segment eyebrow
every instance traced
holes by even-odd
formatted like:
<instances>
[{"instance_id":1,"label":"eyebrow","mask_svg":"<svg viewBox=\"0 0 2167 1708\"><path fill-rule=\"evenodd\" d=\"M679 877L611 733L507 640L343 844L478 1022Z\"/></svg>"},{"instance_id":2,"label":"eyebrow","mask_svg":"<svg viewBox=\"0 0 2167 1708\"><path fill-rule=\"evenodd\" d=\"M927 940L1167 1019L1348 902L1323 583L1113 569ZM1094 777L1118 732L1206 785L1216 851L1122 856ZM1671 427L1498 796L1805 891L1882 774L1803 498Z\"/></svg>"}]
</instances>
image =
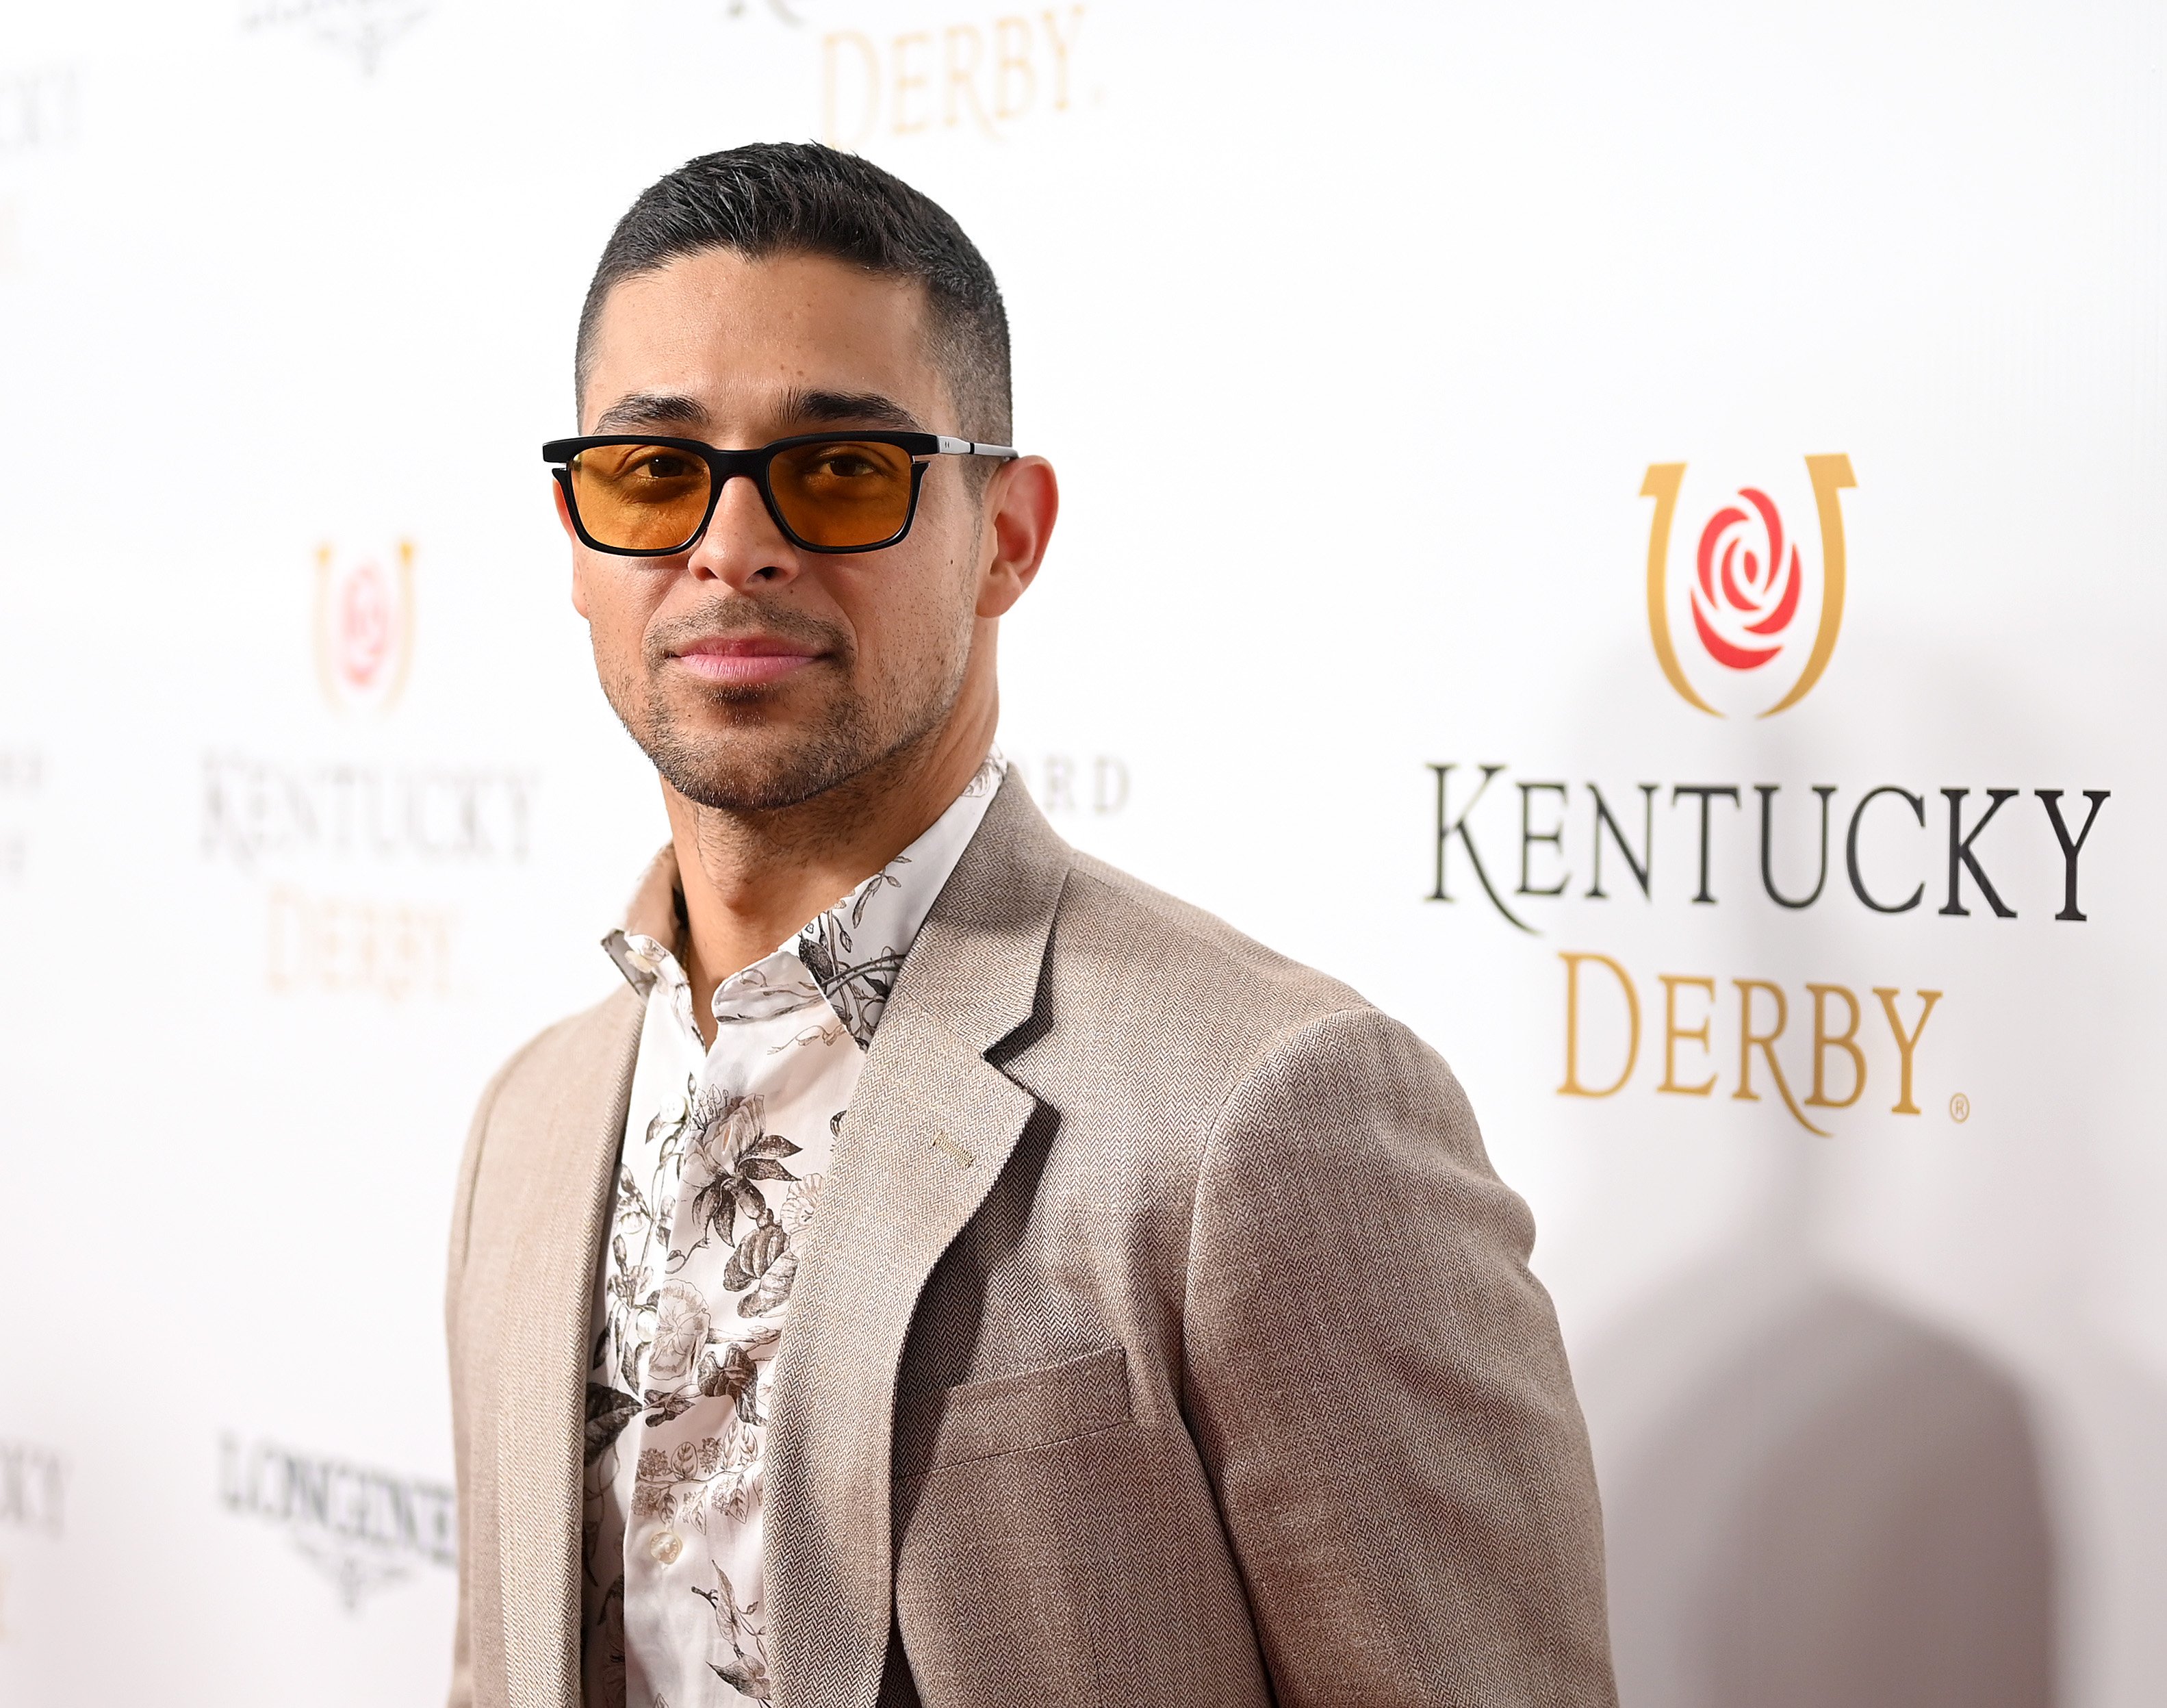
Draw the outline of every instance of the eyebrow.
<instances>
[{"instance_id":1,"label":"eyebrow","mask_svg":"<svg viewBox=\"0 0 2167 1708\"><path fill-rule=\"evenodd\" d=\"M781 422L802 425L870 425L914 432L926 431L913 411L882 394L798 389L787 393L780 400L776 416ZM602 434L670 426L703 432L711 425L707 410L696 399L684 394L644 391L627 395L604 410L596 416L593 430Z\"/></svg>"},{"instance_id":2,"label":"eyebrow","mask_svg":"<svg viewBox=\"0 0 2167 1708\"><path fill-rule=\"evenodd\" d=\"M605 409L596 417L595 430L601 433L649 427L672 426L703 428L709 422L706 410L697 400L681 394L655 392L636 392L622 398Z\"/></svg>"},{"instance_id":3,"label":"eyebrow","mask_svg":"<svg viewBox=\"0 0 2167 1708\"><path fill-rule=\"evenodd\" d=\"M787 394L781 402L778 416L782 420L826 425L870 424L906 431L925 431L914 413L898 402L877 392L850 393L798 390Z\"/></svg>"}]
</instances>

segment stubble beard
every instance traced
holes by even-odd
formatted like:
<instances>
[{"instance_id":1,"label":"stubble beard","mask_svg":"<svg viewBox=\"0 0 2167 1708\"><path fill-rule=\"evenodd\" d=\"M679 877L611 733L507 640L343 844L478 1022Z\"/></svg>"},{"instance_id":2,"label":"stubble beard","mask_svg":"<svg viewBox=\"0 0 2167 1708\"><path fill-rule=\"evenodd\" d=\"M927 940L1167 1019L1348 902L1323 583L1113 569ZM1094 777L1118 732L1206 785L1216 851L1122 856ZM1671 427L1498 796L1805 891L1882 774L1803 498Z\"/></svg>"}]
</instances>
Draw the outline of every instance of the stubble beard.
<instances>
[{"instance_id":1,"label":"stubble beard","mask_svg":"<svg viewBox=\"0 0 2167 1708\"><path fill-rule=\"evenodd\" d=\"M846 636L824 625L778 625L771 619L762 626L822 644L827 655L808 670L834 672L840 687L813 719L793 724L778 724L770 709L776 691L765 687L703 687L696 691L708 713L720 712L727 727L686 717L665 688L670 636L649 636L643 648L644 692L634 693L629 681L604 679L605 691L626 729L673 791L698 806L731 814L770 813L797 807L836 790L943 726L961 695L967 655L947 661L920 693L893 691L875 699L853 682L856 655Z\"/></svg>"}]
</instances>

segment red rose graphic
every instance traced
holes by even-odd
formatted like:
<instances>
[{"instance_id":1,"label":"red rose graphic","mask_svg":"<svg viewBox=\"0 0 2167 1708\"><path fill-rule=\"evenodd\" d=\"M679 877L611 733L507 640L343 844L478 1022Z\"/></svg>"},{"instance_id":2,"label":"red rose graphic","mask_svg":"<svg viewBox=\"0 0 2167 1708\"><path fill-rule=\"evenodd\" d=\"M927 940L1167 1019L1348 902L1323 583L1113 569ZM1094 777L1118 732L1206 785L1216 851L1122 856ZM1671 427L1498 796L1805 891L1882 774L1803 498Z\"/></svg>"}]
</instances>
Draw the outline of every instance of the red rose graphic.
<instances>
[{"instance_id":1,"label":"red rose graphic","mask_svg":"<svg viewBox=\"0 0 2167 1708\"><path fill-rule=\"evenodd\" d=\"M1733 670L1751 670L1764 665L1781 650L1780 639L1797 612L1801 583L1799 551L1793 544L1786 558L1783 525L1775 504L1761 491L1746 487L1739 492L1757 514L1761 538L1754 538L1751 515L1734 505L1720 509L1706 524L1698 543L1697 580L1691 591L1694 620L1702 644L1714 660Z\"/></svg>"},{"instance_id":2,"label":"red rose graphic","mask_svg":"<svg viewBox=\"0 0 2167 1708\"><path fill-rule=\"evenodd\" d=\"M347 580L337 601L336 626L336 658L339 671L351 687L363 690L373 683L384 665L393 642L393 611L383 575L374 563L360 565Z\"/></svg>"}]
</instances>

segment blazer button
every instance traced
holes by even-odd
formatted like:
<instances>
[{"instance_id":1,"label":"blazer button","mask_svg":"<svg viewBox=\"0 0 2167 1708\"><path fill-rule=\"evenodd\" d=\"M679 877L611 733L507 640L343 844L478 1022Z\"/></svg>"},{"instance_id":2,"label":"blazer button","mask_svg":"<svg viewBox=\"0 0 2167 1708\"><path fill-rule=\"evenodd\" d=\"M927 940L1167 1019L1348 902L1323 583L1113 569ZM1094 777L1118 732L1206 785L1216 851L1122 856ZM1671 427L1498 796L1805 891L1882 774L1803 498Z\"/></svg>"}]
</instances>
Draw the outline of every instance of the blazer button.
<instances>
[{"instance_id":1,"label":"blazer button","mask_svg":"<svg viewBox=\"0 0 2167 1708\"><path fill-rule=\"evenodd\" d=\"M683 1541L679 1534L671 1530L665 1529L657 1532L650 1540L649 1550L652 1557L660 1564L666 1567L674 1563L682 1552Z\"/></svg>"}]
</instances>

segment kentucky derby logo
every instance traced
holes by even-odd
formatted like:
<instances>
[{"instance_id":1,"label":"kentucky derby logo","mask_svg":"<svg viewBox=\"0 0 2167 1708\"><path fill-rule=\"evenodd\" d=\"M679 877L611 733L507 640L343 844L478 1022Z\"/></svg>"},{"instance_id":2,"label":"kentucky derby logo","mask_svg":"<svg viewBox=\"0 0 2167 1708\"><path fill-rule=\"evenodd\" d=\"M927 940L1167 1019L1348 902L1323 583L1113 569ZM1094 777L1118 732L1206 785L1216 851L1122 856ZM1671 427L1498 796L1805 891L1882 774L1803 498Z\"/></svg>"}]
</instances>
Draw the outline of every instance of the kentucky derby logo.
<instances>
[{"instance_id":1,"label":"kentucky derby logo","mask_svg":"<svg viewBox=\"0 0 2167 1708\"><path fill-rule=\"evenodd\" d=\"M1745 710L1765 718L1795 704L1812 689L1828 666L1841 625L1845 588L1845 549L1840 491L1856 485L1846 454L1806 456L1807 485L1794 494L1771 493L1775 482L1737 485L1700 496L1690 573L1675 587L1669 574L1670 544L1688 473L1685 463L1650 465L1640 496L1656 499L1648 553L1647 601L1651 636L1666 680L1688 703L1714 716ZM1819 527L1818 567L1799 537L1799 521L1809 508Z\"/></svg>"},{"instance_id":2,"label":"kentucky derby logo","mask_svg":"<svg viewBox=\"0 0 2167 1708\"><path fill-rule=\"evenodd\" d=\"M414 618L412 543L401 539L390 556L368 555L342 560L328 543L317 548L314 637L319 679L326 699L336 709L387 710L402 691L411 666Z\"/></svg>"}]
</instances>

